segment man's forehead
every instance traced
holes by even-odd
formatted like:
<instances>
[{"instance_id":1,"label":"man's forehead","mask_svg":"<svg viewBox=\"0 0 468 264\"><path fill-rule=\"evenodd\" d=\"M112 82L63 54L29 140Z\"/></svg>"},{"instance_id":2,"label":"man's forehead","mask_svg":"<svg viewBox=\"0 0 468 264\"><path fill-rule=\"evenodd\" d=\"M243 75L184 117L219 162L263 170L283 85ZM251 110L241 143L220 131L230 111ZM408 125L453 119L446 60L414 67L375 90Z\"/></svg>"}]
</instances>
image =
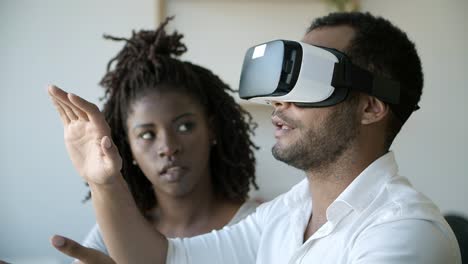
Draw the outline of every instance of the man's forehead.
<instances>
[{"instance_id":1,"label":"man's forehead","mask_svg":"<svg viewBox=\"0 0 468 264\"><path fill-rule=\"evenodd\" d=\"M311 31L305 35L302 41L309 44L332 48L336 49L343 52L348 46L348 45L354 36L355 31L352 27L345 25L341 26L328 26L317 28Z\"/></svg>"}]
</instances>

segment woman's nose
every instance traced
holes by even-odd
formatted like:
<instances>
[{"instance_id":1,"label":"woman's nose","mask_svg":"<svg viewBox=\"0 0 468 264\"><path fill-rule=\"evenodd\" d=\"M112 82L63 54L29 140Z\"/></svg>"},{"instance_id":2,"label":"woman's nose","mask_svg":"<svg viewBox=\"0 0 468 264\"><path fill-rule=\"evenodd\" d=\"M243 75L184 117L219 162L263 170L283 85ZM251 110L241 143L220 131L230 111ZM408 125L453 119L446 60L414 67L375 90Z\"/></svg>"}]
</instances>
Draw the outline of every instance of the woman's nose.
<instances>
[{"instance_id":1,"label":"woman's nose","mask_svg":"<svg viewBox=\"0 0 468 264\"><path fill-rule=\"evenodd\" d=\"M164 135L161 139L160 137L159 143L157 147L157 153L159 157L170 157L176 155L180 150L180 145L178 141L175 136L169 135Z\"/></svg>"}]
</instances>

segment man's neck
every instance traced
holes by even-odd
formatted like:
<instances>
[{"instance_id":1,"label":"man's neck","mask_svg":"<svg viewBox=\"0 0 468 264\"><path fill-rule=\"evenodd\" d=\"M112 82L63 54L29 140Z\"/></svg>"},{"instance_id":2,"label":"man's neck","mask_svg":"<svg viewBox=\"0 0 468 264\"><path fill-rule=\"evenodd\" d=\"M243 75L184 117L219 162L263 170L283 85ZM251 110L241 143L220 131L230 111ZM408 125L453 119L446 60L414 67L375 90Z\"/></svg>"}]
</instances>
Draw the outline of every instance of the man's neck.
<instances>
[{"instance_id":1,"label":"man's neck","mask_svg":"<svg viewBox=\"0 0 468 264\"><path fill-rule=\"evenodd\" d=\"M318 169L313 169L307 172L307 174L311 196L313 203L312 214L310 217L308 225L304 233L304 242L317 231L321 226L327 222L326 211L328 208L336 199L351 183L363 170L379 157L384 154L374 154L367 152L357 151L354 149L349 149L342 154L337 160L328 166Z\"/></svg>"}]
</instances>

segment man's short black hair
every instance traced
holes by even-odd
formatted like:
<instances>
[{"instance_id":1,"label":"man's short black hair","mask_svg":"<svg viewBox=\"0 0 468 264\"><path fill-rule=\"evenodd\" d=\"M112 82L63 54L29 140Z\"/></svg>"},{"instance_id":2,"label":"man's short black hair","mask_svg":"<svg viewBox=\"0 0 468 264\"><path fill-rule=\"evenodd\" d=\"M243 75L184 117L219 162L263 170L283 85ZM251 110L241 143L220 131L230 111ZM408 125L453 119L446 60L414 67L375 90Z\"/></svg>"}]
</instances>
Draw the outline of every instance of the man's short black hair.
<instances>
[{"instance_id":1,"label":"man's short black hair","mask_svg":"<svg viewBox=\"0 0 468 264\"><path fill-rule=\"evenodd\" d=\"M392 112L388 126L385 145L388 150L398 132L411 114L416 109L422 93L423 83L423 76L421 62L414 44L403 31L384 18L374 16L369 13L351 12L343 12L341 13L332 13L314 20L308 30L309 32L315 29L330 26L349 26L354 29L355 35L351 42L344 52L351 60L355 64L376 74L385 76L400 82L400 104L396 105L389 105Z\"/></svg>"}]
</instances>

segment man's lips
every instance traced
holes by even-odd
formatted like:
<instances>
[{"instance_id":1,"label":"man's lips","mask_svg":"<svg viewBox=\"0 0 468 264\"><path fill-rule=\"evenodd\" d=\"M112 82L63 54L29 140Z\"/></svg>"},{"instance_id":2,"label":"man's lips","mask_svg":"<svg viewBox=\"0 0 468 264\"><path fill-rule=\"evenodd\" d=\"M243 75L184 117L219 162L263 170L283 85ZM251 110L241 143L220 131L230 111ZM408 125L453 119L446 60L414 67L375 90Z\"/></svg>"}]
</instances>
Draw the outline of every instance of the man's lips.
<instances>
[{"instance_id":1,"label":"man's lips","mask_svg":"<svg viewBox=\"0 0 468 264\"><path fill-rule=\"evenodd\" d=\"M272 123L275 127L275 138L277 138L284 135L288 133L295 128L294 126L285 121L281 118L275 115L276 116L272 116Z\"/></svg>"}]
</instances>

